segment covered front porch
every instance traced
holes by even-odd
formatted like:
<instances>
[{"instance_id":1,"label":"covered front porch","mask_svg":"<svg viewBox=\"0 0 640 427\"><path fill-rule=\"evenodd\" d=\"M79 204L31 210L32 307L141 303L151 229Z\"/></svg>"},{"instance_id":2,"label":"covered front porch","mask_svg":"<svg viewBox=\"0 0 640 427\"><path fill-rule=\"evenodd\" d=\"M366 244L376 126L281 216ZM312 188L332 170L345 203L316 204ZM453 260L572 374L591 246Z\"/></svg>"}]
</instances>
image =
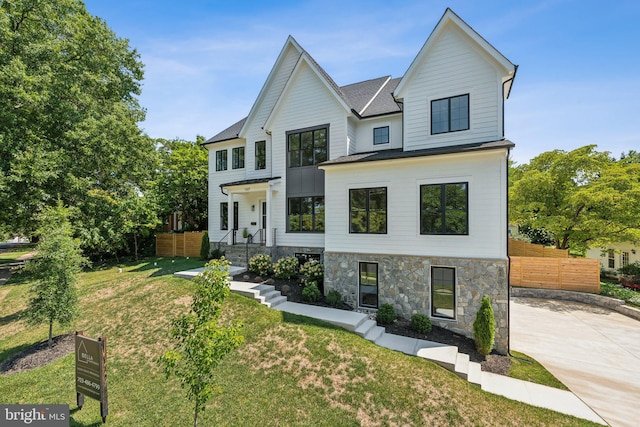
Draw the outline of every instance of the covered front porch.
<instances>
[{"instance_id":1,"label":"covered front porch","mask_svg":"<svg viewBox=\"0 0 640 427\"><path fill-rule=\"evenodd\" d=\"M281 177L253 179L220 184L220 190L227 197L227 201L222 203L220 212L221 230L229 230L218 243L226 243L227 245L246 244L246 243L263 245L269 247L275 246L277 231L273 224L274 211L272 202L274 194L281 190Z\"/></svg>"}]
</instances>

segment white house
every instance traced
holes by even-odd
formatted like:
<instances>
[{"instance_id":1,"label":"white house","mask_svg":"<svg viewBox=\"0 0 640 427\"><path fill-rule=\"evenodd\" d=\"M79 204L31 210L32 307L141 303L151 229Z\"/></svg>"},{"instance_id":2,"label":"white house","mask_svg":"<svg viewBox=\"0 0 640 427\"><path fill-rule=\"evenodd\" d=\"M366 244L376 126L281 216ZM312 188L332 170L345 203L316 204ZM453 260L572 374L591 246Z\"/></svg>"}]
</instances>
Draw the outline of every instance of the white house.
<instances>
[{"instance_id":1,"label":"white house","mask_svg":"<svg viewBox=\"0 0 640 427\"><path fill-rule=\"evenodd\" d=\"M233 229L246 230L276 258L298 254L319 255L325 264L324 292L336 288L354 308L374 310L384 303L392 303L401 316L408 318L415 313L429 314L433 323L472 337L472 325L483 295L491 296L497 323L496 348L505 353L508 347L507 168L508 151L515 145L504 138L503 107L517 71L514 65L448 8L402 78L381 77L340 87L292 37L288 38L248 116L203 143L209 149L209 235L213 245L221 241L230 246L241 238Z\"/></svg>"},{"instance_id":2,"label":"white house","mask_svg":"<svg viewBox=\"0 0 640 427\"><path fill-rule=\"evenodd\" d=\"M617 270L626 265L640 262L640 242L622 242L618 243L612 244L605 248L590 248L587 252L586 258L597 259L600 261L601 269L616 276Z\"/></svg>"}]
</instances>

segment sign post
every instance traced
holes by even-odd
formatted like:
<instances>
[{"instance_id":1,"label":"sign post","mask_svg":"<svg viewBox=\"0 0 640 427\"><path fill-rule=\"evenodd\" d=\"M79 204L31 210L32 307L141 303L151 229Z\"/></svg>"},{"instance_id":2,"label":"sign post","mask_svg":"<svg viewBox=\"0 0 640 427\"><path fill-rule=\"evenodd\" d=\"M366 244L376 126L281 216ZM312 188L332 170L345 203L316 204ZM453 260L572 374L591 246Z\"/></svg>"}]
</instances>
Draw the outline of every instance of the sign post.
<instances>
[{"instance_id":1,"label":"sign post","mask_svg":"<svg viewBox=\"0 0 640 427\"><path fill-rule=\"evenodd\" d=\"M75 340L76 382L76 392L78 409L82 409L84 402L84 397L86 396L100 401L100 411L103 423L105 423L108 412L108 403L106 369L106 340L103 336L96 340L82 335L84 331L76 331Z\"/></svg>"}]
</instances>

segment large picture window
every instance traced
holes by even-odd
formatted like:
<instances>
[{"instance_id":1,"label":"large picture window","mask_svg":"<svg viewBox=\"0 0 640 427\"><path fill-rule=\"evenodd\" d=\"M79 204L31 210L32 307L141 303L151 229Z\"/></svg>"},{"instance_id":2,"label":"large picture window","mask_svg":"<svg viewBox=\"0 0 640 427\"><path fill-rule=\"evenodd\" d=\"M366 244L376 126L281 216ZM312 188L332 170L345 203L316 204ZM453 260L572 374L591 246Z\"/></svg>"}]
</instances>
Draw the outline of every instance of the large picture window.
<instances>
[{"instance_id":1,"label":"large picture window","mask_svg":"<svg viewBox=\"0 0 640 427\"><path fill-rule=\"evenodd\" d=\"M373 188L350 189L350 233L360 233L383 234L387 232L387 187Z\"/></svg>"},{"instance_id":2,"label":"large picture window","mask_svg":"<svg viewBox=\"0 0 640 427\"><path fill-rule=\"evenodd\" d=\"M288 199L288 231L293 232L324 232L324 197L296 197Z\"/></svg>"},{"instance_id":3,"label":"large picture window","mask_svg":"<svg viewBox=\"0 0 640 427\"><path fill-rule=\"evenodd\" d=\"M218 150L220 151L216 151L216 171L222 171L227 170L227 150Z\"/></svg>"},{"instance_id":4,"label":"large picture window","mask_svg":"<svg viewBox=\"0 0 640 427\"><path fill-rule=\"evenodd\" d=\"M287 134L288 148L288 163L290 168L298 167L316 165L327 160L327 128L321 128L299 132L291 132Z\"/></svg>"},{"instance_id":5,"label":"large picture window","mask_svg":"<svg viewBox=\"0 0 640 427\"><path fill-rule=\"evenodd\" d=\"M420 230L421 234L437 234L468 235L468 183L464 182L462 183L455 183L428 185L422 185L420 188Z\"/></svg>"},{"instance_id":6,"label":"large picture window","mask_svg":"<svg viewBox=\"0 0 640 427\"><path fill-rule=\"evenodd\" d=\"M258 170L266 169L266 141L257 141L255 144L255 169Z\"/></svg>"},{"instance_id":7,"label":"large picture window","mask_svg":"<svg viewBox=\"0 0 640 427\"><path fill-rule=\"evenodd\" d=\"M431 134L436 134L459 131L465 130L469 130L469 94L440 99L431 101Z\"/></svg>"},{"instance_id":8,"label":"large picture window","mask_svg":"<svg viewBox=\"0 0 640 427\"><path fill-rule=\"evenodd\" d=\"M361 307L378 308L378 263L361 262L359 265L359 304Z\"/></svg>"},{"instance_id":9,"label":"large picture window","mask_svg":"<svg viewBox=\"0 0 640 427\"><path fill-rule=\"evenodd\" d=\"M243 147L236 147L232 149L232 168L235 169L240 169L245 167L245 148Z\"/></svg>"},{"instance_id":10,"label":"large picture window","mask_svg":"<svg viewBox=\"0 0 640 427\"><path fill-rule=\"evenodd\" d=\"M450 267L431 267L431 316L449 319L455 319L455 303L456 299L455 284L455 269Z\"/></svg>"}]
</instances>

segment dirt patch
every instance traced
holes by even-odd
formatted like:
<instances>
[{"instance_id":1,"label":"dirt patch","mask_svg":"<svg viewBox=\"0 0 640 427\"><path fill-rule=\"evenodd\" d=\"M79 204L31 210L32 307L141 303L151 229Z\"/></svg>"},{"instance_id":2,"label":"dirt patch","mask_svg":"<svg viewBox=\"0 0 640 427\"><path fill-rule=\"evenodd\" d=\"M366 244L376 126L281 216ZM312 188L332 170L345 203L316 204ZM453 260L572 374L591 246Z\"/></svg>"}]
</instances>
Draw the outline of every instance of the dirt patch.
<instances>
[{"instance_id":1,"label":"dirt patch","mask_svg":"<svg viewBox=\"0 0 640 427\"><path fill-rule=\"evenodd\" d=\"M74 351L75 334L68 334L59 336L53 338L53 343L51 347L48 346L48 340L38 343L6 360L0 367L0 372L5 375L23 372L39 367L44 366Z\"/></svg>"},{"instance_id":2,"label":"dirt patch","mask_svg":"<svg viewBox=\"0 0 640 427\"><path fill-rule=\"evenodd\" d=\"M464 336L434 325L430 334L422 334L412 329L410 320L399 318L392 324L384 327L387 333L431 341L458 347L459 352L470 355L470 360L481 364L483 371L504 375L508 375L511 363L509 357L494 353L490 354L486 358L478 353L473 340ZM292 302L309 304L302 299L302 292L304 288L299 279L286 280L267 277L261 277L251 272L248 272L234 276L233 280L256 283L268 283L272 285ZM321 300L311 305L330 307L323 296ZM354 310L349 305L343 304L340 308L346 310Z\"/></svg>"}]
</instances>

